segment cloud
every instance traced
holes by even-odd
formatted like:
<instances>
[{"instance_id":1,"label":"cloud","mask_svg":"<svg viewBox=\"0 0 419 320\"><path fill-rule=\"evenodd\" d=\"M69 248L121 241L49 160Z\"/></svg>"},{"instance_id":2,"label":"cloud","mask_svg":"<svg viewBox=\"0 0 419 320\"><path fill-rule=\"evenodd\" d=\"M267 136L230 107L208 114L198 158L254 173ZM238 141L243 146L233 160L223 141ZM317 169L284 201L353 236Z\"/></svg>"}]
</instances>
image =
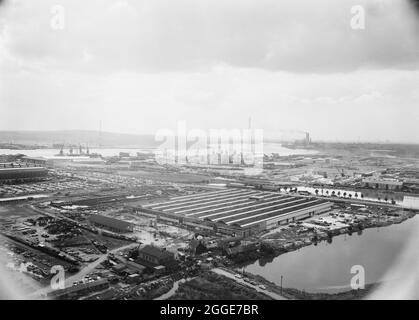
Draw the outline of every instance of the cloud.
<instances>
[{"instance_id":1,"label":"cloud","mask_svg":"<svg viewBox=\"0 0 419 320\"><path fill-rule=\"evenodd\" d=\"M10 270L4 267L8 264L15 264L3 251L0 254L0 300L24 300L29 299L29 294L34 291L40 288L40 285L28 275L20 272L21 271ZM39 296L32 296L31 299L37 299L42 298Z\"/></svg>"},{"instance_id":2,"label":"cloud","mask_svg":"<svg viewBox=\"0 0 419 320\"><path fill-rule=\"evenodd\" d=\"M383 278L387 280L392 279L389 281L385 281L373 292L366 298L372 300L415 300L419 299L419 275L418 271L419 267L419 257L417 253L417 249L419 242L419 237L417 233L412 233L396 260L386 273ZM408 223L415 224L416 228L415 230L419 230L419 223L416 221L409 221Z\"/></svg>"},{"instance_id":3,"label":"cloud","mask_svg":"<svg viewBox=\"0 0 419 320\"><path fill-rule=\"evenodd\" d=\"M104 130L120 132L153 133L161 127L175 127L176 120L187 120L190 126L202 128L226 128L247 126L247 117L252 116L254 125L269 131L292 128L311 132L314 139L383 140L418 142L419 102L418 35L417 19L404 1L358 0L366 9L366 30L353 30L350 26L352 0L282 0L227 0L223 1L165 0L88 0L41 0L37 1L9 0L0 10L0 109L8 116L0 118L0 129L98 129L100 119ZM64 29L52 29L51 19L55 17L51 10L57 4L65 9Z\"/></svg>"},{"instance_id":4,"label":"cloud","mask_svg":"<svg viewBox=\"0 0 419 320\"><path fill-rule=\"evenodd\" d=\"M131 133L153 133L161 127L175 128L177 120L186 120L189 128L242 128L247 126L247 119L251 115L255 127L271 131L293 128L311 132L314 139L334 140L339 139L357 141L384 140L418 142L419 102L419 71L393 70L358 71L347 74L295 74L257 69L242 68L220 65L207 71L151 73L123 72L106 75L56 71L46 73L24 72L8 75L7 89L0 93L0 105L7 116L0 118L0 126L3 130L82 129L98 129L100 119L104 130Z\"/></svg>"},{"instance_id":5,"label":"cloud","mask_svg":"<svg viewBox=\"0 0 419 320\"><path fill-rule=\"evenodd\" d=\"M366 8L366 30L354 30L350 27L352 0L335 1L331 0L308 1L302 0L268 0L254 1L250 0L200 1L186 0L170 1L166 0L118 1L103 0L83 1L78 0L66 1L45 0L34 2L16 0L0 14L3 41L10 55L20 61L47 67L79 69L86 72L110 72L123 69L144 72L157 72L179 70L197 71L210 68L214 65L223 64L238 67L297 72L347 72L364 68L393 68L416 69L419 65L419 28L405 1L379 1L361 0L357 2ZM50 8L57 4L62 5L67 16L64 30L52 30ZM86 51L93 57L86 62Z\"/></svg>"}]
</instances>

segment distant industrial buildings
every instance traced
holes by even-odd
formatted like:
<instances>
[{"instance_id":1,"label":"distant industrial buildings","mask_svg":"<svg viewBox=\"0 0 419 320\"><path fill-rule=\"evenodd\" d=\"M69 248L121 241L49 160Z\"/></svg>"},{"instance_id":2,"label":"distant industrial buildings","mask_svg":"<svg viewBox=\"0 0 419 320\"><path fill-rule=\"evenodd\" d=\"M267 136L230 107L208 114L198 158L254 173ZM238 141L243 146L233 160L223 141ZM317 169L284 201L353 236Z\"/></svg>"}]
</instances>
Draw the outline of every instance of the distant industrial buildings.
<instances>
[{"instance_id":1,"label":"distant industrial buildings","mask_svg":"<svg viewBox=\"0 0 419 320\"><path fill-rule=\"evenodd\" d=\"M105 228L111 231L118 233L128 233L133 232L133 224L132 224L128 222L100 215L94 214L88 218L88 219L90 223L96 226Z\"/></svg>"},{"instance_id":2,"label":"distant industrial buildings","mask_svg":"<svg viewBox=\"0 0 419 320\"><path fill-rule=\"evenodd\" d=\"M305 132L305 136L304 143L307 147L311 142L311 140L309 132Z\"/></svg>"},{"instance_id":3,"label":"distant industrial buildings","mask_svg":"<svg viewBox=\"0 0 419 320\"><path fill-rule=\"evenodd\" d=\"M21 160L27 164L29 164L33 166L37 166L46 167L47 165L47 159L42 157L33 157L24 156Z\"/></svg>"},{"instance_id":4,"label":"distant industrial buildings","mask_svg":"<svg viewBox=\"0 0 419 320\"><path fill-rule=\"evenodd\" d=\"M35 166L39 166L51 168L55 167L66 166L71 164L90 165L102 165L106 164L106 161L102 159L99 154L90 154L87 148L87 153L84 152L81 146L79 153L74 153L71 148L69 153L65 155L62 149L59 154L52 156L34 157L24 156L21 160L26 163Z\"/></svg>"},{"instance_id":5,"label":"distant industrial buildings","mask_svg":"<svg viewBox=\"0 0 419 320\"><path fill-rule=\"evenodd\" d=\"M274 228L280 225L322 213L331 209L332 203L321 199L302 197L290 195L283 195L277 192L256 191L256 190L234 188L185 196L175 197L166 202L144 205L139 211L167 222L225 234L232 234L240 236L245 236L255 232Z\"/></svg>"},{"instance_id":6,"label":"distant industrial buildings","mask_svg":"<svg viewBox=\"0 0 419 320\"><path fill-rule=\"evenodd\" d=\"M401 181L396 180L392 179L393 180L387 179L374 178L370 177L372 178L366 178L362 180L362 186L367 188L371 188L385 190L390 190L399 191L401 190L403 186L403 182Z\"/></svg>"}]
</instances>

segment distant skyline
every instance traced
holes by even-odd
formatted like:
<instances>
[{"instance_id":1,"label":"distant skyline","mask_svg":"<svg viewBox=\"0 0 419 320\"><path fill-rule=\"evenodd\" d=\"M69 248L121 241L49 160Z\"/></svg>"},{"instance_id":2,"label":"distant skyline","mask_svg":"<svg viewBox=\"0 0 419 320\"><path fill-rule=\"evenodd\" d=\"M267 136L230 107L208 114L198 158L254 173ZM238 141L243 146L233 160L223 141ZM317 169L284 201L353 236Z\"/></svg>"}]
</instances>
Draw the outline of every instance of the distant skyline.
<instances>
[{"instance_id":1,"label":"distant skyline","mask_svg":"<svg viewBox=\"0 0 419 320\"><path fill-rule=\"evenodd\" d=\"M137 134L154 134L161 128L175 129L178 121L185 120L189 129L247 128L249 116L253 127L263 129L269 135L279 131L308 131L315 141L419 143L419 21L408 1L358 0L355 4L364 5L366 12L366 30L354 30L350 27L352 0L321 0L315 1L293 0L235 0L123 1L101 0L85 1L43 0L39 1L5 0L0 9L0 130L99 130L102 121L102 131ZM57 4L65 10L65 23L62 29L54 29L50 23L54 15L51 11Z\"/></svg>"},{"instance_id":2,"label":"distant skyline","mask_svg":"<svg viewBox=\"0 0 419 320\"><path fill-rule=\"evenodd\" d=\"M46 133L50 134L57 133L61 133L65 132L70 134L75 132L76 136L72 141L70 138L50 138L48 143L74 143L84 145L88 144L93 141L91 135L87 135L87 139L80 138L80 133L86 133L99 135L100 131L94 130L57 130L52 129L48 130L22 130L18 131L8 130L0 130L0 143L10 143L19 144L28 142L27 137L32 140L32 134ZM417 142L395 141L389 140L364 141L360 139L355 140L321 139L317 139L310 136L313 143L353 143L370 144L368 143L377 144L406 144L419 145L419 143ZM137 134L120 132L102 131L102 135L117 135L128 136L132 142L136 141L134 137L147 138L145 142L146 145L153 144L158 144L162 143L155 140L155 133L149 133ZM276 137L267 135L263 136L266 143L275 142L290 142L304 139L303 132L298 133L294 132L290 132L288 135L276 136ZM25 136L25 140L20 137L12 138L4 137L11 133L22 134L29 134L30 136ZM42 144L40 139L33 139L37 141L38 144ZM140 144L145 141L137 140Z\"/></svg>"}]
</instances>

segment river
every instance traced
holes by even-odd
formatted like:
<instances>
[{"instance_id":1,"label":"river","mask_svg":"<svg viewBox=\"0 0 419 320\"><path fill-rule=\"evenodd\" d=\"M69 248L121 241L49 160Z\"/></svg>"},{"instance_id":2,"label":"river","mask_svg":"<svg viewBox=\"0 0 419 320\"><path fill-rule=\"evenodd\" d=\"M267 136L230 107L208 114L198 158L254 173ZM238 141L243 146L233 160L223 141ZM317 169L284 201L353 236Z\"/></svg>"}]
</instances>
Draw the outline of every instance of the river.
<instances>
[{"instance_id":1,"label":"river","mask_svg":"<svg viewBox=\"0 0 419 320\"><path fill-rule=\"evenodd\" d=\"M23 154L27 156L34 157L44 157L48 158L55 157L61 151L57 149L40 149L26 150L4 149L0 149L0 155L3 154L11 155L16 154ZM148 153L153 152L153 149L142 149L136 148L138 149L126 148L94 148L90 149L90 153L96 153L100 154L105 157L118 156L120 152L128 153L133 156L135 156L137 152ZM68 148L63 150L66 154L69 152ZM75 155L78 151L75 147Z\"/></svg>"},{"instance_id":2,"label":"river","mask_svg":"<svg viewBox=\"0 0 419 320\"><path fill-rule=\"evenodd\" d=\"M298 149L291 149L283 147L278 143L264 143L263 148L264 153L277 153L281 156L298 155L310 155L318 153L314 150ZM100 154L105 157L113 156L117 156L120 152L129 153L134 156L137 152L146 153L152 153L157 149L151 148L91 148L89 153L96 153ZM0 149L0 154L23 154L27 156L36 157L53 157L57 155L60 150L56 149L40 149L26 150L4 149ZM68 148L64 149L65 154L69 152ZM75 153L77 153L77 148L75 148Z\"/></svg>"},{"instance_id":3,"label":"river","mask_svg":"<svg viewBox=\"0 0 419 320\"><path fill-rule=\"evenodd\" d=\"M307 292L326 292L331 293L349 290L351 278L355 275L351 273L351 268L356 265L364 266L365 274L365 284L383 281L405 280L412 276L418 281L419 262L416 244L419 244L419 215L416 216L402 223L380 228L376 228L363 230L362 234L342 235L334 237L330 244L325 241L320 243L316 246L312 245L298 250L281 255L266 263L260 260L246 267L247 272L263 276L268 280L280 285L281 275L283 276L283 286L303 290ZM399 272L397 267L403 256L414 260L407 269Z\"/></svg>"}]
</instances>

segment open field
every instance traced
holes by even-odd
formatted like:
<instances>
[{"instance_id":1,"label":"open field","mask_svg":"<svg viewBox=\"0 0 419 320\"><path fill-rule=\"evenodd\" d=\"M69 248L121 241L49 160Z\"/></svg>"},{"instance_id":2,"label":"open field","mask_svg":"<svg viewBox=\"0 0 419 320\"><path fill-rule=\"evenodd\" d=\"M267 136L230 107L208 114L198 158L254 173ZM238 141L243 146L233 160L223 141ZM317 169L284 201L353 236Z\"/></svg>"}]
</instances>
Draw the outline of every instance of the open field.
<instances>
[{"instance_id":1,"label":"open field","mask_svg":"<svg viewBox=\"0 0 419 320\"><path fill-rule=\"evenodd\" d=\"M32 210L28 207L24 205L3 205L1 206L0 207L0 219L3 218L16 218L29 217L38 215L40 214Z\"/></svg>"},{"instance_id":2,"label":"open field","mask_svg":"<svg viewBox=\"0 0 419 320\"><path fill-rule=\"evenodd\" d=\"M207 272L187 282L180 284L176 294L169 299L172 300L188 300L192 299L197 300L270 300L270 297L258 292L255 290L239 283L224 276L216 274L212 272Z\"/></svg>"}]
</instances>

